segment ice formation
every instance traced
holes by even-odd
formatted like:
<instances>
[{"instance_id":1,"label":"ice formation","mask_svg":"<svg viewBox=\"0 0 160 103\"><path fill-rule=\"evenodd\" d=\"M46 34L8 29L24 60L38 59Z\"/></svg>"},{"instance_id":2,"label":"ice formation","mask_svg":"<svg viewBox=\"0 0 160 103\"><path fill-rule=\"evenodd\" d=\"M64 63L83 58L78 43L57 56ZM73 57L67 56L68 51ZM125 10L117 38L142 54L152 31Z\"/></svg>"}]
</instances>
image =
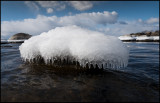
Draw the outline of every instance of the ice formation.
<instances>
[{"instance_id":1,"label":"ice formation","mask_svg":"<svg viewBox=\"0 0 160 103\"><path fill-rule=\"evenodd\" d=\"M7 43L7 40L1 40L1 43Z\"/></svg>"},{"instance_id":2,"label":"ice formation","mask_svg":"<svg viewBox=\"0 0 160 103\"><path fill-rule=\"evenodd\" d=\"M121 40L136 40L136 38L135 37L125 36L119 36L121 37L117 37Z\"/></svg>"},{"instance_id":3,"label":"ice formation","mask_svg":"<svg viewBox=\"0 0 160 103\"><path fill-rule=\"evenodd\" d=\"M9 43L13 43L16 42L14 43L23 42L27 39L23 39L21 40L8 40Z\"/></svg>"},{"instance_id":4,"label":"ice formation","mask_svg":"<svg viewBox=\"0 0 160 103\"><path fill-rule=\"evenodd\" d=\"M119 36L121 37L117 37L121 40L159 40L159 36L148 36L150 37L146 36L136 36L138 37L134 36L135 37L127 36Z\"/></svg>"},{"instance_id":5,"label":"ice formation","mask_svg":"<svg viewBox=\"0 0 160 103\"><path fill-rule=\"evenodd\" d=\"M85 67L87 63L90 66L91 63L95 68L96 64L101 69L103 64L103 68L113 68L117 69L121 67L126 67L128 63L128 58L129 52L127 47L116 37L112 36L108 36L102 33L95 31L93 31L86 29L73 25L71 26L61 27L57 27L47 32L41 33L40 35L34 36L27 40L25 40L23 44L19 47L21 56L24 60L25 61L33 61L35 58L37 61L39 56L44 59L45 63L49 65L50 62L54 64L55 60L59 60L57 59L63 60L67 60L71 62L75 61L79 62L80 66Z\"/></svg>"}]
</instances>

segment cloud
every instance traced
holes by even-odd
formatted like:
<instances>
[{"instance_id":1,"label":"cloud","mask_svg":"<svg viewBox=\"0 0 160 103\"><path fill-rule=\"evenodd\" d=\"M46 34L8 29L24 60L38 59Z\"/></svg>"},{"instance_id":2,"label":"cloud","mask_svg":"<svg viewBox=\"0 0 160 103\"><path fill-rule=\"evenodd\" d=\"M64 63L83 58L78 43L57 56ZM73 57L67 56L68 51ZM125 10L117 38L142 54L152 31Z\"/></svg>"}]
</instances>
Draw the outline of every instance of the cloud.
<instances>
[{"instance_id":1,"label":"cloud","mask_svg":"<svg viewBox=\"0 0 160 103\"><path fill-rule=\"evenodd\" d=\"M28 33L32 35L38 35L43 32L46 32L57 27L72 25L75 25L89 29L96 30L104 33L110 35L118 36L132 33L141 32L146 30L150 31L151 30L159 30L159 22L157 22L157 19L153 19L149 18L149 19L145 21L141 19L132 21L120 20L118 20L118 13L114 11L112 12L105 11L103 12L99 12L83 13L72 15L74 14L70 15L61 17L53 16L48 16L39 15L34 19L28 18L30 19L25 19L21 21L2 21L1 26L1 37L4 38L8 38L14 34L17 33L21 32ZM149 25L147 24L148 22L149 24Z\"/></svg>"},{"instance_id":2,"label":"cloud","mask_svg":"<svg viewBox=\"0 0 160 103\"><path fill-rule=\"evenodd\" d=\"M152 18L154 17L147 19L149 20L143 21L142 19L138 19L138 22L144 24L149 24L147 25L154 24L159 24L159 18Z\"/></svg>"},{"instance_id":3,"label":"cloud","mask_svg":"<svg viewBox=\"0 0 160 103\"><path fill-rule=\"evenodd\" d=\"M123 21L119 21L120 24L125 24L123 25L129 24L127 22Z\"/></svg>"},{"instance_id":4,"label":"cloud","mask_svg":"<svg viewBox=\"0 0 160 103\"><path fill-rule=\"evenodd\" d=\"M117 36L124 35L132 33L142 32L143 31L147 31L145 30L150 31L159 30L159 25L155 24L148 25L147 23L145 26L145 24L137 22L137 21L141 20L139 19L140 20L128 21L124 21L127 22L127 25L125 25L122 23L116 22L118 23L113 24L110 28L110 26L102 28L99 28L99 31L104 32L107 34Z\"/></svg>"},{"instance_id":5,"label":"cloud","mask_svg":"<svg viewBox=\"0 0 160 103\"><path fill-rule=\"evenodd\" d=\"M30 8L38 10L41 8L39 7L44 8L45 8L47 12L48 13L49 13L48 10L50 11L52 10L51 9L56 11L60 11L65 9L67 7L65 6L70 6L76 9L77 10L82 11L90 9L93 7L93 0L92 2L90 1L25 1L25 4ZM53 12L49 12L51 13Z\"/></svg>"},{"instance_id":6,"label":"cloud","mask_svg":"<svg viewBox=\"0 0 160 103\"><path fill-rule=\"evenodd\" d=\"M73 16L68 16L60 17L60 19L59 23L63 25L75 25L75 24L79 26L90 27L96 26L98 24L104 25L108 24L112 24L117 22L118 15L119 14L114 11L112 12L105 11L103 12L97 12L87 13L83 13L77 14Z\"/></svg>"},{"instance_id":7,"label":"cloud","mask_svg":"<svg viewBox=\"0 0 160 103\"><path fill-rule=\"evenodd\" d=\"M58 8L57 9L58 11L63 10L67 7L66 6L65 4L60 4L62 5Z\"/></svg>"},{"instance_id":8,"label":"cloud","mask_svg":"<svg viewBox=\"0 0 160 103\"><path fill-rule=\"evenodd\" d=\"M151 18L147 20L146 23L150 24L159 23L159 18Z\"/></svg>"},{"instance_id":9,"label":"cloud","mask_svg":"<svg viewBox=\"0 0 160 103\"><path fill-rule=\"evenodd\" d=\"M83 27L85 27L91 29L95 29L97 25L103 25L105 26L107 24L113 24L117 22L118 15L119 14L114 11L112 12L105 11L103 12L98 12L86 13L82 13L70 16L56 17L58 16L51 16L49 17L41 15L38 15L37 18L33 19L25 19L22 21L2 21L1 27L1 31L2 37L6 37L7 38L16 33L23 32L24 32L28 33L32 35L37 35L43 32L45 32L58 26L76 25Z\"/></svg>"},{"instance_id":10,"label":"cloud","mask_svg":"<svg viewBox=\"0 0 160 103\"><path fill-rule=\"evenodd\" d=\"M59 2L57 1L35 1L40 4L39 5L45 8L55 7L59 5Z\"/></svg>"},{"instance_id":11,"label":"cloud","mask_svg":"<svg viewBox=\"0 0 160 103\"><path fill-rule=\"evenodd\" d=\"M61 1L62 2L58 1L36 1L40 6L47 9L51 8L57 10L64 10L65 9L66 5L65 3Z\"/></svg>"},{"instance_id":12,"label":"cloud","mask_svg":"<svg viewBox=\"0 0 160 103\"><path fill-rule=\"evenodd\" d=\"M31 1L25 1L24 3L30 8L34 10L37 10L38 12L39 8L38 5L35 3Z\"/></svg>"},{"instance_id":13,"label":"cloud","mask_svg":"<svg viewBox=\"0 0 160 103\"><path fill-rule=\"evenodd\" d=\"M72 6L73 7L78 10L82 11L87 10L93 7L93 3L90 1L70 1L70 3Z\"/></svg>"},{"instance_id":14,"label":"cloud","mask_svg":"<svg viewBox=\"0 0 160 103\"><path fill-rule=\"evenodd\" d=\"M53 9L52 8L48 8L47 11L47 13L52 13L53 11Z\"/></svg>"},{"instance_id":15,"label":"cloud","mask_svg":"<svg viewBox=\"0 0 160 103\"><path fill-rule=\"evenodd\" d=\"M41 33L42 32L48 31L50 29L54 28L54 25L56 25L57 17L56 16L48 17L39 15L36 19L25 19L22 21L3 21L1 25L1 33L2 35L0 36L7 38L16 33L22 32L31 34L32 35L37 35ZM53 24L51 23L55 23L53 26Z\"/></svg>"},{"instance_id":16,"label":"cloud","mask_svg":"<svg viewBox=\"0 0 160 103\"><path fill-rule=\"evenodd\" d=\"M69 13L67 14L71 16L72 14L72 12L67 12Z\"/></svg>"},{"instance_id":17,"label":"cloud","mask_svg":"<svg viewBox=\"0 0 160 103\"><path fill-rule=\"evenodd\" d=\"M54 9L55 10L59 10L57 11L64 10L66 7L66 2L62 1L25 1L24 3L30 8L36 10L34 9L38 10L41 8L39 7L44 8L45 8L47 12L48 13L52 13Z\"/></svg>"}]
</instances>

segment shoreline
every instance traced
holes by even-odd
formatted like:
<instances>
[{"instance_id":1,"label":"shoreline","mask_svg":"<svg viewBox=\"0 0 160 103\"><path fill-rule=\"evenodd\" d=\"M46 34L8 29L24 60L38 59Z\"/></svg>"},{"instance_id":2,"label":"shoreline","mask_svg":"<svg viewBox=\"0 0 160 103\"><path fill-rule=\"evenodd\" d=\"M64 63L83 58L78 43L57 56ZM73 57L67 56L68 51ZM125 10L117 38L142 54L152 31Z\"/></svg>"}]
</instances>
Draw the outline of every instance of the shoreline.
<instances>
[{"instance_id":1,"label":"shoreline","mask_svg":"<svg viewBox=\"0 0 160 103\"><path fill-rule=\"evenodd\" d=\"M123 42L160 42L159 40L120 40Z\"/></svg>"},{"instance_id":2,"label":"shoreline","mask_svg":"<svg viewBox=\"0 0 160 103\"><path fill-rule=\"evenodd\" d=\"M120 40L123 42L160 42L159 40ZM1 44L6 44L19 43L24 43L24 41L14 41L10 42L12 41L8 42L9 41L3 42L1 40Z\"/></svg>"}]
</instances>

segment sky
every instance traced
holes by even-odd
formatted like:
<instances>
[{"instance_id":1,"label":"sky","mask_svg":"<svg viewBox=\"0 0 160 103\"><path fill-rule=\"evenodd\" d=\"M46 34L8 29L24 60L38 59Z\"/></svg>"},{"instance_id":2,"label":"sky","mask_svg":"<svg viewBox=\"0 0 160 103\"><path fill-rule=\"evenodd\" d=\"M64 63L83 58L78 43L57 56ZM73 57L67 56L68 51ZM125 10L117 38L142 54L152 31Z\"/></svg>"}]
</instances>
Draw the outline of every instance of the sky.
<instances>
[{"instance_id":1,"label":"sky","mask_svg":"<svg viewBox=\"0 0 160 103\"><path fill-rule=\"evenodd\" d=\"M22 32L31 34L32 35L38 35L42 33L42 32L46 32L57 27L59 27L71 25L75 25L92 30L102 32L108 35L118 36L125 35L131 33L146 31L152 31L159 30L159 1L1 1L1 39L7 39L16 33Z\"/></svg>"}]
</instances>

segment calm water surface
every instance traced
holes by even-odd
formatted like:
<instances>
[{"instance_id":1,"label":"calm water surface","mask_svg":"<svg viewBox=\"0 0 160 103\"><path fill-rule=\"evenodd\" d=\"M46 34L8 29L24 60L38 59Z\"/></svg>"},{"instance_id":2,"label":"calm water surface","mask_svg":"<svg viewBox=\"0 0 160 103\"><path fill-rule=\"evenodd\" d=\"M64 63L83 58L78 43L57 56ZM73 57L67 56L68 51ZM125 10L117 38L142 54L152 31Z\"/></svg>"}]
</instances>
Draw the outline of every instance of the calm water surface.
<instances>
[{"instance_id":1,"label":"calm water surface","mask_svg":"<svg viewBox=\"0 0 160 103\"><path fill-rule=\"evenodd\" d=\"M74 69L74 66L53 67L40 64L38 65L34 64L27 64L22 61L20 57L19 46L21 44L1 44L1 101L56 101L60 101L58 102L65 101L67 102L74 101L88 102L93 101L108 101L112 102L117 101L133 101L148 102L150 101L155 102L159 102L159 43L125 43L130 50L130 54L128 67L118 70L95 70Z\"/></svg>"}]
</instances>

